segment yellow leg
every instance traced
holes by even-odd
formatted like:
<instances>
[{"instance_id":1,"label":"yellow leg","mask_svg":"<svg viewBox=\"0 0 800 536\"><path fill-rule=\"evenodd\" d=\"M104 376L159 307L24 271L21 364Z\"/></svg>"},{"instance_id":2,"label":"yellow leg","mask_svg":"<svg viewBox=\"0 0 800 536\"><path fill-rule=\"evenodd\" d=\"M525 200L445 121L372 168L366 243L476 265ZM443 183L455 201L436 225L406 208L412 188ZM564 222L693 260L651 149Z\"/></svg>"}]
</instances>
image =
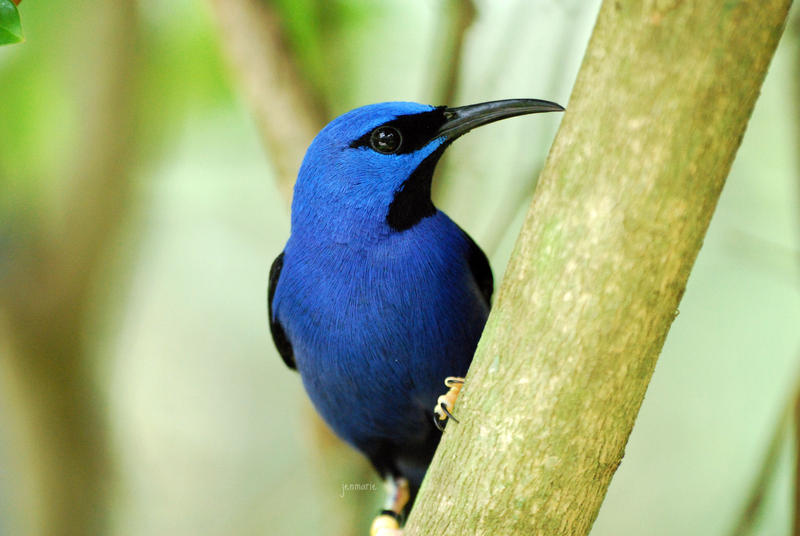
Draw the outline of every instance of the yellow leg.
<instances>
[{"instance_id":1,"label":"yellow leg","mask_svg":"<svg viewBox=\"0 0 800 536\"><path fill-rule=\"evenodd\" d=\"M458 377L447 377L444 382L449 389L447 393L439 397L434 412L435 416L434 421L439 430L444 430L442 425L449 417L458 423L458 420L453 416L452 411L456 401L464 382L464 378Z\"/></svg>"},{"instance_id":2,"label":"yellow leg","mask_svg":"<svg viewBox=\"0 0 800 536\"><path fill-rule=\"evenodd\" d=\"M385 514L381 514L374 519L370 529L370 536L391 536L400 535L403 533L399 528L399 522L394 517Z\"/></svg>"},{"instance_id":3,"label":"yellow leg","mask_svg":"<svg viewBox=\"0 0 800 536\"><path fill-rule=\"evenodd\" d=\"M403 511L410 498L410 493L408 481L404 478L398 478L390 477L387 481L389 491L387 495L387 502L384 509L373 521L370 530L370 536L401 536L403 531L399 529Z\"/></svg>"}]
</instances>

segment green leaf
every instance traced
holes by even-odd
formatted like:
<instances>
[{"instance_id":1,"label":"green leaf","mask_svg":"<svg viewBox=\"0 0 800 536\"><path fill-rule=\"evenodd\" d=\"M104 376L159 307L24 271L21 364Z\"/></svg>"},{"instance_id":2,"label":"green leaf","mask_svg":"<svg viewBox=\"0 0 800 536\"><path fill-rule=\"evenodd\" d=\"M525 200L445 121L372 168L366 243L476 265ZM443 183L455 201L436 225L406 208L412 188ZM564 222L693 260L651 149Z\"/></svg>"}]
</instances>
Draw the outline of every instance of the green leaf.
<instances>
[{"instance_id":1,"label":"green leaf","mask_svg":"<svg viewBox=\"0 0 800 536\"><path fill-rule=\"evenodd\" d=\"M15 5L11 0L0 0L0 45L21 42L23 37L19 14Z\"/></svg>"}]
</instances>

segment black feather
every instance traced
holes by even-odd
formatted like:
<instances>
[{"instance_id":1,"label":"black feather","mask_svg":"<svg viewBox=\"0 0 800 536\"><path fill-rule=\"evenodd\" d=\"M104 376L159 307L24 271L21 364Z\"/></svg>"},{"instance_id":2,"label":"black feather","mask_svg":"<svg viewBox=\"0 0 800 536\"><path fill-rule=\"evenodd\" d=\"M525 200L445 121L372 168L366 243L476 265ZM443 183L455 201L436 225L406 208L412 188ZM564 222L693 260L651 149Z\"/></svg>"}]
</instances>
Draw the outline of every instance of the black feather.
<instances>
[{"instance_id":1,"label":"black feather","mask_svg":"<svg viewBox=\"0 0 800 536\"><path fill-rule=\"evenodd\" d=\"M469 249L467 255L467 261L473 277L481 292L486 302L487 306L491 307L491 300L493 292L493 276L490 264L485 254L473 239L462 229L461 230L469 243Z\"/></svg>"},{"instance_id":2,"label":"black feather","mask_svg":"<svg viewBox=\"0 0 800 536\"><path fill-rule=\"evenodd\" d=\"M404 231L414 226L424 218L436 215L436 209L431 200L431 183L436 164L448 144L443 144L424 159L403 183L400 190L395 193L394 198L389 207L386 219L389 226L396 231Z\"/></svg>"},{"instance_id":3,"label":"black feather","mask_svg":"<svg viewBox=\"0 0 800 536\"><path fill-rule=\"evenodd\" d=\"M432 110L425 112L399 116L367 132L349 144L351 148L365 147L370 149L370 141L372 133L376 128L390 126L399 130L402 136L402 142L395 154L408 154L419 150L428 144L433 139L436 132L446 121L444 106L439 106Z\"/></svg>"},{"instance_id":4,"label":"black feather","mask_svg":"<svg viewBox=\"0 0 800 536\"><path fill-rule=\"evenodd\" d=\"M271 267L269 276L268 299L268 310L270 327L273 340L285 364L291 369L296 370L296 365L291 344L281 324L273 315L273 309L272 304L278 282L283 265L284 252L282 252L274 261Z\"/></svg>"}]
</instances>

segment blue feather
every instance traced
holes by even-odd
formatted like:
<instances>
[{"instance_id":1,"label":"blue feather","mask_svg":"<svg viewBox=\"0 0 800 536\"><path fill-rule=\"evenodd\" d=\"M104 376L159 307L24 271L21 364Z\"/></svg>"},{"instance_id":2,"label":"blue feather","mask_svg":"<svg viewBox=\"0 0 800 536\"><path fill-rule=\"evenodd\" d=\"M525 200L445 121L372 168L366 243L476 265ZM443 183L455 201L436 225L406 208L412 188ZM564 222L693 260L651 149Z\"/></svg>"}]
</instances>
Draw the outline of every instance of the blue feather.
<instances>
[{"instance_id":1,"label":"blue feather","mask_svg":"<svg viewBox=\"0 0 800 536\"><path fill-rule=\"evenodd\" d=\"M430 184L436 161L451 141L476 126L514 115L562 109L551 102L519 99L454 108L436 107L406 102L377 104L358 108L333 120L316 137L305 155L294 190L290 238L270 273L269 308L273 336L286 364L297 367L307 392L318 412L339 436L366 455L382 475L409 479L413 492L419 485L441 435L433 424L433 407L445 389L443 381L448 376L465 376L488 315L493 280L486 256L467 234L430 202Z\"/></svg>"}]
</instances>

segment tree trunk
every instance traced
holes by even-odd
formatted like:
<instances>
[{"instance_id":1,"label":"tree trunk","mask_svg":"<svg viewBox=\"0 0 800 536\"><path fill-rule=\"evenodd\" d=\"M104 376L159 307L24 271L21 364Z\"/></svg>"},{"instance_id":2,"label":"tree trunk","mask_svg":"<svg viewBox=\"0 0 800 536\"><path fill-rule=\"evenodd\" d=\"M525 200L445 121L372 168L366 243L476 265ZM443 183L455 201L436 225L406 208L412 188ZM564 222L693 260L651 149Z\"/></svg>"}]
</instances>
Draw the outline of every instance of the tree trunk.
<instances>
[{"instance_id":1,"label":"tree trunk","mask_svg":"<svg viewBox=\"0 0 800 536\"><path fill-rule=\"evenodd\" d=\"M614 472L618 466L668 329L677 313L678 304L782 30L791 0L605 0L564 118L455 411L461 424L450 423L422 489L405 534L512 534L583 535L589 532Z\"/></svg>"}]
</instances>

